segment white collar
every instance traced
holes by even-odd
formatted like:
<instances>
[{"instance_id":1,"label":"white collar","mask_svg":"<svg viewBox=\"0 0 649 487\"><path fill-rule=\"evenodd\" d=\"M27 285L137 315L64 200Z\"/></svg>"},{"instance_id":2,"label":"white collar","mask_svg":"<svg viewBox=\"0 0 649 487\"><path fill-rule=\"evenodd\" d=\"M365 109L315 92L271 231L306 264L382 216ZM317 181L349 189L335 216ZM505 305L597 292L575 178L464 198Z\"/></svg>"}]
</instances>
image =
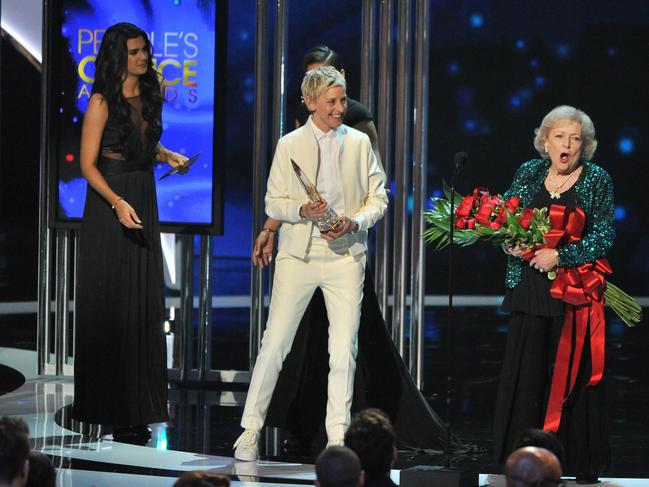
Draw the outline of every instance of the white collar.
<instances>
[{"instance_id":1,"label":"white collar","mask_svg":"<svg viewBox=\"0 0 649 487\"><path fill-rule=\"evenodd\" d=\"M335 138L338 134L338 129L332 129L327 132L322 131L315 123L313 120L313 114L308 119L307 123L310 124L316 138L316 140L320 141L326 139L331 139Z\"/></svg>"}]
</instances>

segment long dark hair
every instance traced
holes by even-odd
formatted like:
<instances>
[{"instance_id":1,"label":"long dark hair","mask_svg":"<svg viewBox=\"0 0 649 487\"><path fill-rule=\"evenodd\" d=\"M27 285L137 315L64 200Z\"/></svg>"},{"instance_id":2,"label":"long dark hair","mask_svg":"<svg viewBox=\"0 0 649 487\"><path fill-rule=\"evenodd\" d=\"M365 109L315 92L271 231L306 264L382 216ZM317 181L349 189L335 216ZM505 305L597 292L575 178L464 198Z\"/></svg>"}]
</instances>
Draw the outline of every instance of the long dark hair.
<instances>
[{"instance_id":1,"label":"long dark hair","mask_svg":"<svg viewBox=\"0 0 649 487\"><path fill-rule=\"evenodd\" d=\"M139 78L140 96L142 104L142 117L148 123L145 133L147 146L157 143L161 134L161 114L163 99L161 92L159 76L152 65L153 51L148 35L141 29L132 23L119 23L110 27L105 31L97 57L96 62L95 80L91 92L101 94L107 103L109 112L109 121L114 121L118 128L120 149L126 151L125 142L133 129L130 119L131 107L122 92L123 78L127 68L128 51L127 46L127 40L142 37L145 42L145 46L149 54L147 72ZM127 158L133 155L124 153Z\"/></svg>"},{"instance_id":2,"label":"long dark hair","mask_svg":"<svg viewBox=\"0 0 649 487\"><path fill-rule=\"evenodd\" d=\"M333 67L339 71L343 68L341 58L337 52L325 45L320 45L312 48L306 53L303 59L303 71L306 72L309 65L317 63L322 63Z\"/></svg>"}]
</instances>

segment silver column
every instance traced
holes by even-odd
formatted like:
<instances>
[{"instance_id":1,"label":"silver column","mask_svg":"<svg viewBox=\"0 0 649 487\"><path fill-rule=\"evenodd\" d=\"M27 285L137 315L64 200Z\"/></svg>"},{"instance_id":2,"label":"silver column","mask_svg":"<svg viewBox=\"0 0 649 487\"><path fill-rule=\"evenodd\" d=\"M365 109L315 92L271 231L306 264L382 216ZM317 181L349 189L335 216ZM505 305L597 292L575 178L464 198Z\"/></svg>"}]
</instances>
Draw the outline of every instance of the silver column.
<instances>
[{"instance_id":1,"label":"silver column","mask_svg":"<svg viewBox=\"0 0 649 487\"><path fill-rule=\"evenodd\" d=\"M213 237L210 235L201 235L200 240L200 268L199 313L198 344L197 348L198 352L198 381L205 381L211 365L211 327L212 297L211 288L212 274L211 265L213 250Z\"/></svg>"},{"instance_id":2,"label":"silver column","mask_svg":"<svg viewBox=\"0 0 649 487\"><path fill-rule=\"evenodd\" d=\"M42 56L43 62L41 84L41 114L40 137L41 142L40 153L39 186L39 226L38 281L37 298L38 302L37 315L37 370L39 375L55 373L55 368L49 363L50 341L51 292L50 285L52 277L51 273L52 251L53 253L52 232L48 226L49 173L47 160L48 156L47 151L49 136L47 128L51 102L47 89L49 85L49 44L47 36L49 21L50 23L48 0L43 2L43 27Z\"/></svg>"},{"instance_id":3,"label":"silver column","mask_svg":"<svg viewBox=\"0 0 649 487\"><path fill-rule=\"evenodd\" d=\"M176 322L176 328L175 332L178 339L178 358L179 378L181 382L188 380L192 369L193 331L192 321L193 315L193 305L194 271L193 267L194 249L194 235L180 235L181 249L181 276L180 299L180 314L179 318Z\"/></svg>"},{"instance_id":4,"label":"silver column","mask_svg":"<svg viewBox=\"0 0 649 487\"><path fill-rule=\"evenodd\" d=\"M361 82L360 95L360 102L367 107L370 113L374 113L375 103L375 77L376 67L375 44L375 23L374 19L375 15L375 0L363 0L362 11L362 28L361 35L362 39L361 46L361 73L360 78Z\"/></svg>"},{"instance_id":5,"label":"silver column","mask_svg":"<svg viewBox=\"0 0 649 487\"><path fill-rule=\"evenodd\" d=\"M425 252L423 241L420 236L423 229L423 218L422 211L426 208L427 193L428 115L429 87L428 79L429 67L429 9L428 0L417 0L416 9L415 66L414 91L414 114L413 159L412 174L413 198L410 282L411 295L410 324L410 358L409 362L410 372L419 388L423 389L423 342L425 322L424 308L425 288Z\"/></svg>"},{"instance_id":6,"label":"silver column","mask_svg":"<svg viewBox=\"0 0 649 487\"><path fill-rule=\"evenodd\" d=\"M393 224L393 251L392 272L393 285L392 290L394 298L392 313L392 336L400 355L404 357L404 336L406 311L408 240L408 209L410 158L410 137L412 122L410 95L410 87L412 76L410 67L411 45L410 23L411 19L411 0L401 0L398 4L398 42L397 75L395 95L396 103L396 116L394 154L394 172L396 192L394 199Z\"/></svg>"},{"instance_id":7,"label":"silver column","mask_svg":"<svg viewBox=\"0 0 649 487\"><path fill-rule=\"evenodd\" d=\"M274 55L273 96L273 123L272 142L274 148L279 138L287 132L285 125L286 97L285 88L286 56L286 52L288 29L288 0L275 0L276 10L275 24Z\"/></svg>"},{"instance_id":8,"label":"silver column","mask_svg":"<svg viewBox=\"0 0 649 487\"><path fill-rule=\"evenodd\" d=\"M390 181L392 162L392 140L393 114L391 101L393 84L392 21L393 11L392 0L381 0L379 15L380 20L379 31L378 99L377 122L377 129L382 159L386 176L386 182ZM384 318L388 317L388 261L389 223L392 210L389 205L384 217L375 228L376 251L375 264L375 287L377 296Z\"/></svg>"},{"instance_id":9,"label":"silver column","mask_svg":"<svg viewBox=\"0 0 649 487\"><path fill-rule=\"evenodd\" d=\"M72 230L63 229L57 230L56 241L56 249L57 253L56 262L56 302L54 347L55 351L55 371L56 375L63 375L64 371L64 365L67 360L67 334L69 319L69 291L70 269L70 243Z\"/></svg>"},{"instance_id":10,"label":"silver column","mask_svg":"<svg viewBox=\"0 0 649 487\"><path fill-rule=\"evenodd\" d=\"M252 236L256 236L264 222L264 197L267 174L268 142L268 133L266 129L266 122L268 118L267 73L268 66L267 59L268 7L266 0L257 0L256 9L256 39L255 62L255 98L253 144L253 200L252 204L253 222ZM249 367L252 371L259 351L264 320L264 296L263 273L259 267L251 266L251 307L249 349Z\"/></svg>"}]
</instances>

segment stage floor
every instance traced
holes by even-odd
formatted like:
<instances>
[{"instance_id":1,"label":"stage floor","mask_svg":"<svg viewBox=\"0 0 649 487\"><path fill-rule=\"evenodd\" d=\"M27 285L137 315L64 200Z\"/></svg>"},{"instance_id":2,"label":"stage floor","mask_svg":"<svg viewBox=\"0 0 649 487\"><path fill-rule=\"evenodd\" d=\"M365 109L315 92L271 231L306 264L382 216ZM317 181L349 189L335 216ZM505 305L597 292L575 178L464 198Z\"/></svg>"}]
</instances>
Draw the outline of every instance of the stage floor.
<instances>
[{"instance_id":1,"label":"stage floor","mask_svg":"<svg viewBox=\"0 0 649 487\"><path fill-rule=\"evenodd\" d=\"M268 431L263 442L264 460L257 462L239 462L232 458L231 446L239 431L238 424L246 392L170 389L170 422L152 425L152 439L145 445L134 445L112 441L109 431L86 431L82 434L74 430L79 428L69 418L68 407L73 401L73 382L67 379L38 378L33 370L34 352L0 348L0 362L14 369L27 379L15 390L0 396L0 414L21 417L27 422L31 433L32 447L49 455L58 471L58 486L86 485L105 486L171 486L183 471L204 470L229 476L233 485L312 485L314 480L313 456L285 452L280 431ZM489 453L454 458L454 464L480 472L476 486L489 485L489 474L500 473L491 461ZM443 462L440 456L401 452L391 476L399 484L401 469L423 464L434 465ZM622 487L649 486L649 479L602 478L602 486L610 482Z\"/></svg>"}]
</instances>

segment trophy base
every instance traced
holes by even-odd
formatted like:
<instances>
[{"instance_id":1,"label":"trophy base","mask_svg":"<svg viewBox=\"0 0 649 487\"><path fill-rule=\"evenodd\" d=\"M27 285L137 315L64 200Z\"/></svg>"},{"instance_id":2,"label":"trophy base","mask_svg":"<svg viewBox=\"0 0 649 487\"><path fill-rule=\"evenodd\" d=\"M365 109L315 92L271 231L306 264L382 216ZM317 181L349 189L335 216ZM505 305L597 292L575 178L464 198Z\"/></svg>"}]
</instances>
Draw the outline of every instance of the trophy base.
<instances>
[{"instance_id":1,"label":"trophy base","mask_svg":"<svg viewBox=\"0 0 649 487\"><path fill-rule=\"evenodd\" d=\"M341 218L330 208L329 211L323 216L317 219L316 223L320 232L326 232L331 230L337 225Z\"/></svg>"}]
</instances>

